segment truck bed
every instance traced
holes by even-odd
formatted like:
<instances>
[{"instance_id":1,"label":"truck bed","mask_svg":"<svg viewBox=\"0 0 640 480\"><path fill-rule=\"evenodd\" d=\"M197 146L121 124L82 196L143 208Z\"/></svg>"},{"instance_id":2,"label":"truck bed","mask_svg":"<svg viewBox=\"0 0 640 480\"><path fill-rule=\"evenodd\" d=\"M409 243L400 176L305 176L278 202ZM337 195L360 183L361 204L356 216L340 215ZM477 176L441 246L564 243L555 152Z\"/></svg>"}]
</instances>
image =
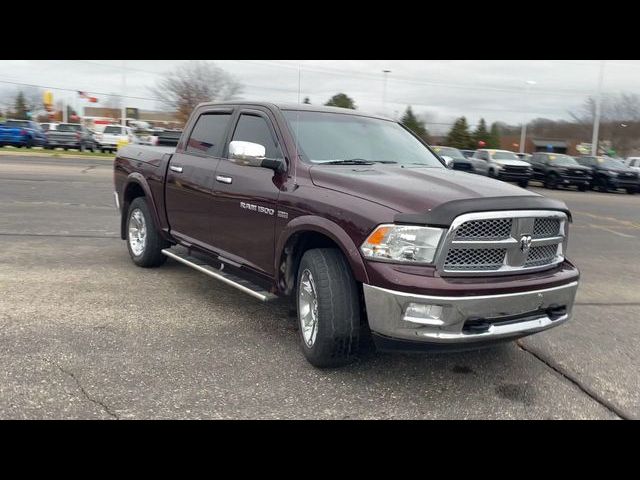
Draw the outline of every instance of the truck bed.
<instances>
[{"instance_id":1,"label":"truck bed","mask_svg":"<svg viewBox=\"0 0 640 480\"><path fill-rule=\"evenodd\" d=\"M117 154L118 157L149 163L155 164L166 155L172 155L176 149L175 147L139 145L126 145L118 149Z\"/></svg>"}]
</instances>

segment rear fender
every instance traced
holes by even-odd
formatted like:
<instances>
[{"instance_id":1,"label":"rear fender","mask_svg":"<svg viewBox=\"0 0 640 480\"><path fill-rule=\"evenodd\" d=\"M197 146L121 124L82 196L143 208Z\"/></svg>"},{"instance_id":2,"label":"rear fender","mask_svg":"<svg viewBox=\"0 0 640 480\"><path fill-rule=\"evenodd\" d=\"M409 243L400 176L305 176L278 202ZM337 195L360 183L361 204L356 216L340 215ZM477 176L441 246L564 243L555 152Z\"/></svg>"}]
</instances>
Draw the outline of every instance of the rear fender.
<instances>
[{"instance_id":1,"label":"rear fender","mask_svg":"<svg viewBox=\"0 0 640 480\"><path fill-rule=\"evenodd\" d=\"M151 211L152 217L157 231L162 232L161 225L155 201L151 192L149 185L143 175L137 172L133 172L128 175L122 192L121 205L121 238L126 240L126 225L128 209L131 201L126 199L128 190L134 185L138 186L143 190L145 198Z\"/></svg>"}]
</instances>

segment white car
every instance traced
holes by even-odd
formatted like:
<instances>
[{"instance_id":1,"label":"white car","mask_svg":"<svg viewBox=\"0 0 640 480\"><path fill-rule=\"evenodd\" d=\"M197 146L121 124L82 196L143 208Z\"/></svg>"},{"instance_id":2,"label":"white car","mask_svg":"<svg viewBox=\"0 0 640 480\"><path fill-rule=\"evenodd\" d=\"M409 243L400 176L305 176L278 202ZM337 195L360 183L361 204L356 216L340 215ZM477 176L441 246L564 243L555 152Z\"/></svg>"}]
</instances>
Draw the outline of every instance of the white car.
<instances>
[{"instance_id":1,"label":"white car","mask_svg":"<svg viewBox=\"0 0 640 480\"><path fill-rule=\"evenodd\" d=\"M628 157L625 161L626 166L627 166L639 172L640 172L640 157Z\"/></svg>"},{"instance_id":2,"label":"white car","mask_svg":"<svg viewBox=\"0 0 640 480\"><path fill-rule=\"evenodd\" d=\"M136 144L138 141L133 129L130 127L124 127L120 125L107 125L104 129L102 133L97 135L97 140L101 151L104 152L109 151L114 153L117 149L119 144L126 143Z\"/></svg>"},{"instance_id":3,"label":"white car","mask_svg":"<svg viewBox=\"0 0 640 480\"><path fill-rule=\"evenodd\" d=\"M533 175L533 169L529 163L519 159L516 153L507 150L489 149L480 149L475 152L474 157L468 159L474 163L474 168L477 168L475 164L484 162L488 171L488 176L494 178L511 182L517 182L522 188L526 188Z\"/></svg>"}]
</instances>

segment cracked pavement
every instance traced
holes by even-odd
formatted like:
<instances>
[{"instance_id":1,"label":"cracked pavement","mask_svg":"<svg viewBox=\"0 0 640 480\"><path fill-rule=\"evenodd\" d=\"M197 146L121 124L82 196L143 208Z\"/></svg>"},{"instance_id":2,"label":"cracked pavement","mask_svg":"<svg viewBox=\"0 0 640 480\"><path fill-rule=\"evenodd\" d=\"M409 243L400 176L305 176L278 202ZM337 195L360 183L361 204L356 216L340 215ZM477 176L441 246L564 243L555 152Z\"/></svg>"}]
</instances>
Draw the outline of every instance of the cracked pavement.
<instances>
[{"instance_id":1,"label":"cracked pavement","mask_svg":"<svg viewBox=\"0 0 640 480\"><path fill-rule=\"evenodd\" d=\"M640 291L640 263L635 258L640 232L640 196L533 189L568 202L575 219L570 231L569 256L583 272L573 319L566 325L495 348L467 353L420 355L368 354L351 366L337 370L316 370L304 360L284 302L264 305L231 288L171 260L159 269L139 269L130 262L125 244L118 237L118 216L113 204L111 162L100 160L1 156L0 167L0 419L312 418L361 419L375 418L585 419L640 418Z\"/></svg>"}]
</instances>

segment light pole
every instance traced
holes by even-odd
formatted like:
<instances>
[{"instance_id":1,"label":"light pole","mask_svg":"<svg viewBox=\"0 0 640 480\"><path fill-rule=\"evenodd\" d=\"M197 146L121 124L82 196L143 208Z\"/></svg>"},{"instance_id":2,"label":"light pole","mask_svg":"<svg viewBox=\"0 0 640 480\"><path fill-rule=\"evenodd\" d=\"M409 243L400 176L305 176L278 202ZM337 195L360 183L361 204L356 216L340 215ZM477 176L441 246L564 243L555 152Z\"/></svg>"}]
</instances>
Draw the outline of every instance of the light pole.
<instances>
[{"instance_id":1,"label":"light pole","mask_svg":"<svg viewBox=\"0 0 640 480\"><path fill-rule=\"evenodd\" d=\"M122 126L126 126L126 106L125 102L126 88L126 73L125 60L122 60L122 95L121 102L122 100L121 111L121 120Z\"/></svg>"},{"instance_id":2,"label":"light pole","mask_svg":"<svg viewBox=\"0 0 640 480\"><path fill-rule=\"evenodd\" d=\"M392 73L391 72L390 70L383 70L384 77L383 88L383 99L382 97L383 105L383 110L385 115L387 114L386 103L386 99L387 79L388 73Z\"/></svg>"},{"instance_id":3,"label":"light pole","mask_svg":"<svg viewBox=\"0 0 640 480\"><path fill-rule=\"evenodd\" d=\"M597 156L597 152L599 129L600 118L601 110L601 93L604 74L605 60L601 60L598 84L596 96L596 100L594 122L592 140L592 156Z\"/></svg>"},{"instance_id":4,"label":"light pole","mask_svg":"<svg viewBox=\"0 0 640 480\"><path fill-rule=\"evenodd\" d=\"M531 87L538 82L531 80L527 80L526 83L525 104L526 102L525 113L525 117L523 120L521 131L521 136L520 140L519 153L525 153L526 132L528 120L527 119L527 114L526 110L528 110L529 104L529 96Z\"/></svg>"}]
</instances>

